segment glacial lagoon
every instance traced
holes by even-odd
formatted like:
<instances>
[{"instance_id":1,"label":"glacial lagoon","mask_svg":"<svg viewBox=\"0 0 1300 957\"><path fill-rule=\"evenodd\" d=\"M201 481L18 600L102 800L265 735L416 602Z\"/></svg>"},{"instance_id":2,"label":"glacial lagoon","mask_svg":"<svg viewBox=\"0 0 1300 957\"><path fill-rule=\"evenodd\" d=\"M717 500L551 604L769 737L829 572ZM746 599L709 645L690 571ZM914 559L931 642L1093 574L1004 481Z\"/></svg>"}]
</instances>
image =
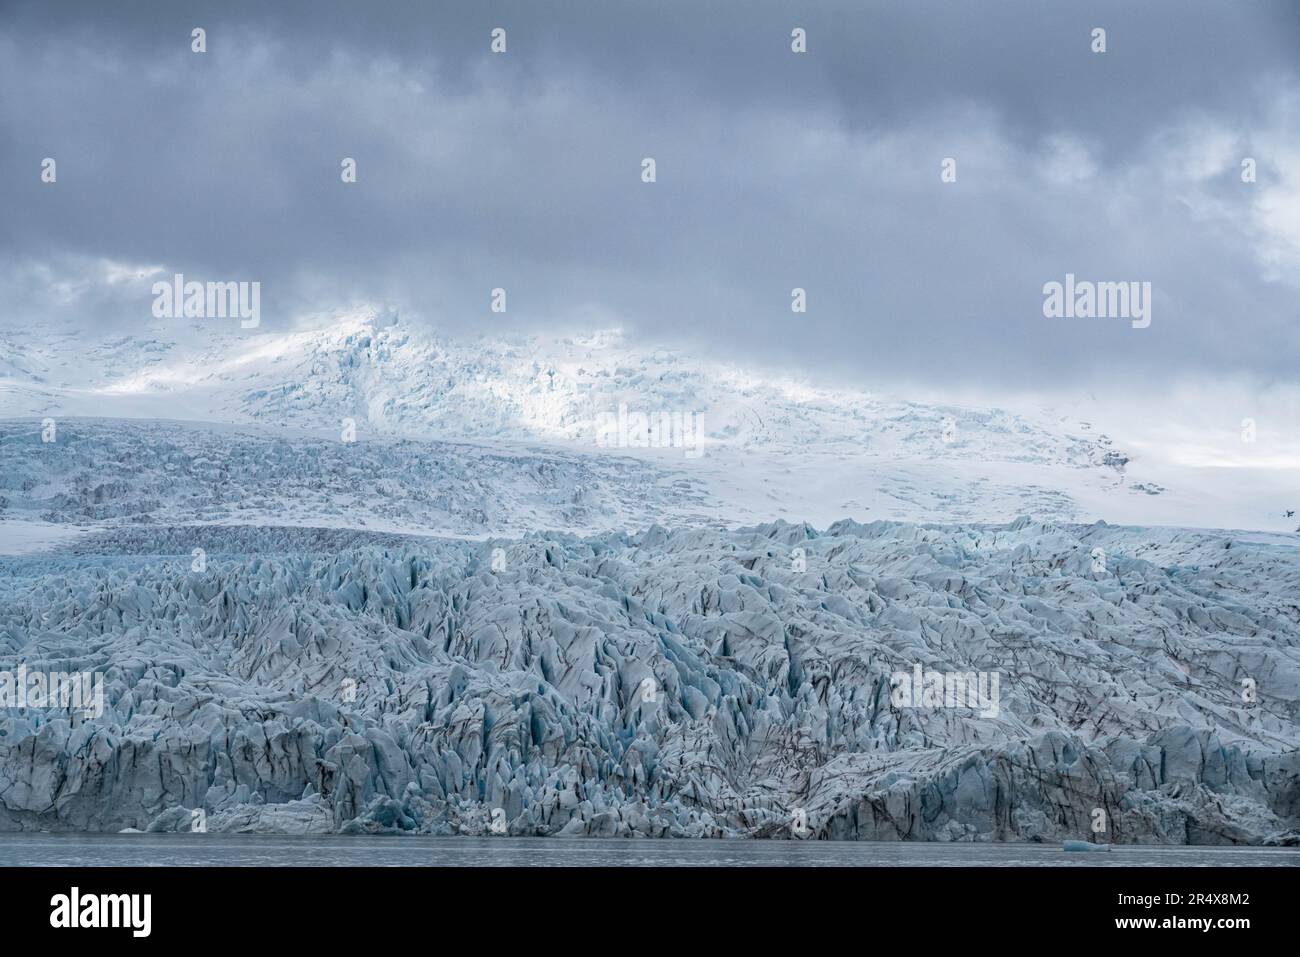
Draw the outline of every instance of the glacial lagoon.
<instances>
[{"instance_id":1,"label":"glacial lagoon","mask_svg":"<svg viewBox=\"0 0 1300 957\"><path fill-rule=\"evenodd\" d=\"M279 836L226 834L51 834L12 833L0 835L0 866L254 866L443 866L546 867L550 866L831 867L925 866L1178 867L1300 866L1300 848L1153 846L1118 846L1108 852L1068 853L1055 844L831 842L827 841L594 839L475 837Z\"/></svg>"}]
</instances>

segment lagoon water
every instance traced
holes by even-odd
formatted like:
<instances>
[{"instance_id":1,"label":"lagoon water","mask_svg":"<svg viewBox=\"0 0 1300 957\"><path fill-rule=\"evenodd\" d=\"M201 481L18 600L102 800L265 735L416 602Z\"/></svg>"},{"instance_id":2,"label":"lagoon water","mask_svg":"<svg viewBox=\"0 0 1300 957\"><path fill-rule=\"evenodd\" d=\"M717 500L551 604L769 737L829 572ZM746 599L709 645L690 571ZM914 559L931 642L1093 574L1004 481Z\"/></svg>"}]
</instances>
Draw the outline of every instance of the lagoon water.
<instances>
[{"instance_id":1,"label":"lagoon water","mask_svg":"<svg viewBox=\"0 0 1300 957\"><path fill-rule=\"evenodd\" d=\"M908 866L1196 867L1300 866L1300 848L1258 848L1163 846L1123 846L1108 852L1065 853L1059 846L1020 844L893 843L712 840L653 840L447 837L287 836L220 834L11 834L0 834L0 866L504 866L690 866L713 867L776 866L819 867Z\"/></svg>"}]
</instances>

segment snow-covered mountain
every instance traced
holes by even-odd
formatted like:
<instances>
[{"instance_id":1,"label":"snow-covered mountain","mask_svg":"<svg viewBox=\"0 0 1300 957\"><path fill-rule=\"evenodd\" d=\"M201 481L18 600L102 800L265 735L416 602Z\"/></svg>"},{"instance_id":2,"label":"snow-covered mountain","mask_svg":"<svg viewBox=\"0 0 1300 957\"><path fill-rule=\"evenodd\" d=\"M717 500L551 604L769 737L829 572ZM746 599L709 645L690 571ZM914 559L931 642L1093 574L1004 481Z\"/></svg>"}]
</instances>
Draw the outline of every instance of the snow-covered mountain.
<instances>
[{"instance_id":1,"label":"snow-covered mountain","mask_svg":"<svg viewBox=\"0 0 1300 957\"><path fill-rule=\"evenodd\" d=\"M1122 447L1096 426L1049 410L980 408L828 387L779 370L748 370L667 350L642 351L609 332L582 337L449 340L388 313L362 310L329 317L299 331L261 332L213 322L161 320L139 334L96 337L79 331L0 332L0 417L20 418L35 437L40 420L90 416L261 426L260 436L340 441L351 427L359 448L374 440L453 443L405 452L474 467L475 445L528 458L590 456L605 465L616 458L640 460L654 471L656 485L699 489L690 515L731 525L780 519L826 525L838 520L999 521L1027 513L1054 520L1291 530L1284 496L1248 493L1229 484L1242 476L1168 474ZM556 527L544 516L497 512L479 531ZM562 527L601 530L644 511L600 508L588 523L562 522ZM335 501L328 523L371 528L364 511ZM282 492L294 481L272 451L263 462ZM661 523L680 516L680 502L659 502ZM462 533L462 527L414 518L422 528ZM253 518L256 497L242 496L246 518Z\"/></svg>"},{"instance_id":2,"label":"snow-covered mountain","mask_svg":"<svg viewBox=\"0 0 1300 957\"><path fill-rule=\"evenodd\" d=\"M1085 424L1015 414L1001 410L922 405L861 392L818 388L793 376L774 382L768 374L697 360L663 349L642 353L624 344L618 332L600 332L584 338L445 340L418 326L404 325L392 316L361 310L300 333L246 333L210 323L156 320L149 336L110 336L98 341L79 332L39 338L9 332L2 342L9 357L0 377L4 409L8 415L125 416L266 424L309 430L335 431L343 418L353 418L372 434L416 438L487 438L596 444L598 417L625 404L634 412L687 411L703 415L710 445L745 449L842 445L883 460L958 457L962 450L982 459L1073 467L1122 466L1124 457Z\"/></svg>"}]
</instances>

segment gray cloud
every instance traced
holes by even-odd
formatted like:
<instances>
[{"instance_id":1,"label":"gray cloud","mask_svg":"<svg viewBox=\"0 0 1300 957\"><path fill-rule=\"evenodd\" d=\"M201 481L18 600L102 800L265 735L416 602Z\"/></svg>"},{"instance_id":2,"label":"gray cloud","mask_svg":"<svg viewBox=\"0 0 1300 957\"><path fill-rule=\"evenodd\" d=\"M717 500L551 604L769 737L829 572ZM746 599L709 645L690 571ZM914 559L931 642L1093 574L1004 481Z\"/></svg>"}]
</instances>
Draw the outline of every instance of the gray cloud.
<instances>
[{"instance_id":1,"label":"gray cloud","mask_svg":"<svg viewBox=\"0 0 1300 957\"><path fill-rule=\"evenodd\" d=\"M301 312L360 299L391 301L432 324L459 330L621 324L650 338L688 340L711 352L830 370L833 375L1041 387L1110 375L1224 372L1293 376L1300 348L1295 286L1300 285L1300 14L1292 4L1122 3L1087 5L931 3L901 4L606 4L221 4L179 8L171 4L10 5L0 28L1 291L12 312L34 320L53 312L91 324L127 326L149 310L148 288L103 265L156 266L202 278L261 280L265 323L286 323ZM1090 279L1151 281L1157 293L1152 327L1135 331L1119 320L1045 320L1041 286L1070 272ZM488 31L499 24L510 32L506 56L488 53ZM807 27L810 53L789 53L791 26ZM488 291L508 288L508 316L488 312ZM190 27L206 27L210 53L189 53ZM58 184L38 182L41 157L59 160ZM358 159L359 183L339 183L341 157ZM809 313L790 314L791 287L808 289ZM1240 183L1239 160L1257 157L1259 183ZM1092 26L1108 29L1108 53L1087 50ZM641 157L657 159L659 182L640 183ZM957 158L958 183L940 183L939 161Z\"/></svg>"}]
</instances>

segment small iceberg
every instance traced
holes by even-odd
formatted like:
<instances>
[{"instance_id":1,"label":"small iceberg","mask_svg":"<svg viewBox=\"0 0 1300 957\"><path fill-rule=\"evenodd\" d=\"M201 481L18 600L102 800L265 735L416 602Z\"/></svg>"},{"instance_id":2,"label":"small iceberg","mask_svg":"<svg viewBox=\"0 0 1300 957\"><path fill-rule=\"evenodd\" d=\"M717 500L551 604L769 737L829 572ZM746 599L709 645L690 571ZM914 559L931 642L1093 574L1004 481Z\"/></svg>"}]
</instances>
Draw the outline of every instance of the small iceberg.
<instances>
[{"instance_id":1,"label":"small iceberg","mask_svg":"<svg viewBox=\"0 0 1300 957\"><path fill-rule=\"evenodd\" d=\"M1111 844L1097 844L1081 840L1067 840L1063 842L1063 850L1069 852L1106 851L1111 851Z\"/></svg>"}]
</instances>

